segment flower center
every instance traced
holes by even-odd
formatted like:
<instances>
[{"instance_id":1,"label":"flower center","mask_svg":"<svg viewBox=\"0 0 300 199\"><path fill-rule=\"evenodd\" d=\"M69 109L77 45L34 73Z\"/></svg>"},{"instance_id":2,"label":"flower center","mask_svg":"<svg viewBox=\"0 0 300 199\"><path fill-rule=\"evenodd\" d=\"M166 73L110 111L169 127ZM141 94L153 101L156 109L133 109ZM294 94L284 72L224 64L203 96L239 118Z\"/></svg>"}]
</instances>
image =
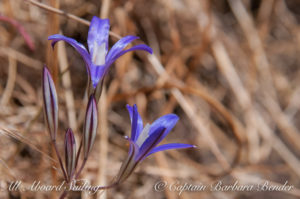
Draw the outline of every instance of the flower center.
<instances>
[{"instance_id":1,"label":"flower center","mask_svg":"<svg viewBox=\"0 0 300 199\"><path fill-rule=\"evenodd\" d=\"M101 65L101 66L105 64L105 57L107 52L105 43L104 42L100 45L99 46L95 40L94 45L94 46L92 58L93 63L97 66Z\"/></svg>"}]
</instances>

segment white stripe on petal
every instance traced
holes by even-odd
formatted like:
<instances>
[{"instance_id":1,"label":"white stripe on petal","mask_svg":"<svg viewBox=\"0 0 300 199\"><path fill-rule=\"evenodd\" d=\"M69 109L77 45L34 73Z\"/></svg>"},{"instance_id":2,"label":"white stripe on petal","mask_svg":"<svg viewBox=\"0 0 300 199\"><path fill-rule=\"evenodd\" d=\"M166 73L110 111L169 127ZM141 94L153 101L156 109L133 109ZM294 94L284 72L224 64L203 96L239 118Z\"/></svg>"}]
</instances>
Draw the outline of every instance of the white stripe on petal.
<instances>
[{"instance_id":1,"label":"white stripe on petal","mask_svg":"<svg viewBox=\"0 0 300 199\"><path fill-rule=\"evenodd\" d=\"M107 52L106 47L106 45L107 44L103 43L99 46L95 40L94 42L94 46L92 58L93 63L97 66L98 66L102 65L101 66L105 64L105 57Z\"/></svg>"},{"instance_id":2,"label":"white stripe on petal","mask_svg":"<svg viewBox=\"0 0 300 199\"><path fill-rule=\"evenodd\" d=\"M140 134L136 142L136 143L140 148L141 146L144 142L149 136L150 126L151 126L150 124L146 124L146 125Z\"/></svg>"}]
</instances>

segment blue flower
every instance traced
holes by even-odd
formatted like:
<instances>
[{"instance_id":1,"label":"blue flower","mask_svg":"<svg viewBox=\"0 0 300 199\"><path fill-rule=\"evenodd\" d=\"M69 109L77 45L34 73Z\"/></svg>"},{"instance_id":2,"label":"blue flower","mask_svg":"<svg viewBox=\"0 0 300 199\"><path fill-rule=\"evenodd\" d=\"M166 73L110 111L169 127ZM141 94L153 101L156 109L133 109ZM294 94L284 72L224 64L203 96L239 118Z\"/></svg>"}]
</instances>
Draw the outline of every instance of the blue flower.
<instances>
[{"instance_id":1,"label":"blue flower","mask_svg":"<svg viewBox=\"0 0 300 199\"><path fill-rule=\"evenodd\" d=\"M136 105L132 106L127 105L127 108L130 115L131 121L131 138L126 137L130 143L130 147L127 159L122 165L119 174L117 178L117 183L120 183L127 179L127 178L133 171L139 162L140 162L150 155L157 152L171 149L194 148L194 145L178 143L162 144L164 145L157 146L168 134L173 128L179 119L177 115L173 114L168 114L161 117L154 121L151 125L147 124L143 127L143 122L138 112Z\"/></svg>"},{"instance_id":2,"label":"blue flower","mask_svg":"<svg viewBox=\"0 0 300 199\"><path fill-rule=\"evenodd\" d=\"M94 88L96 88L98 83L102 80L112 63L116 61L119 57L126 53L130 51L139 50L143 50L152 53L152 49L147 45L143 44L136 45L128 49L124 48L133 41L139 38L135 36L126 36L122 38L112 46L109 52L108 49L108 44L109 30L110 26L109 19L101 19L95 16L92 19L89 29L87 41L88 47L88 51L84 46L84 45L71 38L61 35L57 34L49 36L47 40L52 40L52 47L59 41L64 41L68 43L75 48L77 52L81 55L85 62L87 69L88 73L90 77Z\"/></svg>"}]
</instances>

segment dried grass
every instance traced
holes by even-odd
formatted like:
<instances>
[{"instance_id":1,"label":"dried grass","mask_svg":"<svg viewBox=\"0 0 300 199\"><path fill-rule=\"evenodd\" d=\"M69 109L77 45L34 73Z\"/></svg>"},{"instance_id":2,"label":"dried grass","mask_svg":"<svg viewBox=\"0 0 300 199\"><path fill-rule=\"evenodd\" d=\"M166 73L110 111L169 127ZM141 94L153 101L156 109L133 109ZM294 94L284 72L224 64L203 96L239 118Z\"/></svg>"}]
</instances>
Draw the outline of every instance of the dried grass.
<instances>
[{"instance_id":1,"label":"dried grass","mask_svg":"<svg viewBox=\"0 0 300 199\"><path fill-rule=\"evenodd\" d=\"M25 0L2 0L0 4L0 13L17 20L23 25L33 39L36 47L34 53L27 48L23 39L13 27L1 21L0 34L0 99L0 168L0 185L19 179L29 184L35 180L40 180L47 184L58 184L62 177L53 154L42 115L40 75L44 61L50 67L58 88L60 106L59 121L60 125L59 146L62 150L63 131L68 127L74 128L79 142L87 100L84 91L87 79L83 62L77 53L70 47L62 43L53 52L46 36L59 32L85 43L89 22L93 15L110 18L112 26L111 31L111 43L122 36L130 34L137 35L154 49L154 54L150 55L140 52L126 54L116 62L107 79L105 91L99 104L100 126L95 146L88 163L81 177L87 179L93 184L107 185L115 176L127 150L126 141L121 137L130 133L129 118L125 109L125 103L137 104L145 122L150 122L161 115L173 112L181 117L173 132L167 138L167 142L181 142L197 145L199 149L163 152L145 160L134 174L120 187L103 192L99 192L97 196L82 194L82 198L282 198L300 198L300 186L299 131L300 83L298 79L300 61L298 55L300 51L299 2L290 0L242 1L237 0L219 1L170 0L162 1L132 0L118 1L51 0L47 1ZM255 184L269 181L273 184L283 184L287 181L296 187L290 192L185 192L181 195L173 191L155 192L153 186L158 180L196 184L201 182L209 184L220 180L231 183L237 180L242 184ZM57 193L20 192L12 193L0 192L0 198L57 198ZM80 194L74 194L73 198L80 198Z\"/></svg>"}]
</instances>

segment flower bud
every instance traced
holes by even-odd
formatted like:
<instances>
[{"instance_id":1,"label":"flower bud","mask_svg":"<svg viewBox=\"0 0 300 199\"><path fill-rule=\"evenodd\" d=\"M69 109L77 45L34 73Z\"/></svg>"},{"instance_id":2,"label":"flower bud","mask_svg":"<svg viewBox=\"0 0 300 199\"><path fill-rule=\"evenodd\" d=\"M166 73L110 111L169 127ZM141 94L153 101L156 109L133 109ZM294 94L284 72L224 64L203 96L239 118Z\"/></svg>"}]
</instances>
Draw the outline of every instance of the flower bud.
<instances>
[{"instance_id":1,"label":"flower bud","mask_svg":"<svg viewBox=\"0 0 300 199\"><path fill-rule=\"evenodd\" d=\"M88 103L85 119L84 129L83 136L83 143L84 157L86 160L95 140L96 135L97 131L98 121L98 113L96 101L94 95L91 95L91 96Z\"/></svg>"},{"instance_id":2,"label":"flower bud","mask_svg":"<svg viewBox=\"0 0 300 199\"><path fill-rule=\"evenodd\" d=\"M42 84L43 92L44 110L45 116L50 135L52 140L55 140L56 138L57 129L58 125L58 106L57 101L58 103L57 96L55 86L53 80L49 71L45 65L43 69Z\"/></svg>"},{"instance_id":3,"label":"flower bud","mask_svg":"<svg viewBox=\"0 0 300 199\"><path fill-rule=\"evenodd\" d=\"M69 180L71 180L73 175L75 171L76 155L76 143L74 135L71 129L69 129L71 128L67 129L65 136L65 163L67 175Z\"/></svg>"}]
</instances>

